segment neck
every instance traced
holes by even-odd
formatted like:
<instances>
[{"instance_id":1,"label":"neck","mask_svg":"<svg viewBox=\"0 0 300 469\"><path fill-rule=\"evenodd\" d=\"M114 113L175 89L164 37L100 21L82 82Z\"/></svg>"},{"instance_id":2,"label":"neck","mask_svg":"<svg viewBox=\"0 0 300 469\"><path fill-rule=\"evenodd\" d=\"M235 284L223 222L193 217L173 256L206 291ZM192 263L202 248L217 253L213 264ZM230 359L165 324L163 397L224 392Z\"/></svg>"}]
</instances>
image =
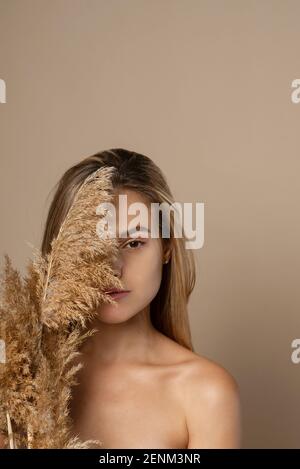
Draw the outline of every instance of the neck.
<instances>
[{"instance_id":1,"label":"neck","mask_svg":"<svg viewBox=\"0 0 300 469\"><path fill-rule=\"evenodd\" d=\"M153 345L159 334L152 324L150 318L150 307L148 306L142 311L123 323L111 324L102 322L98 319L95 319L89 323L89 329L95 329L98 331L82 345L82 352L98 363L110 365L115 364L121 365L126 364L141 364L150 363L154 360L153 353Z\"/></svg>"}]
</instances>

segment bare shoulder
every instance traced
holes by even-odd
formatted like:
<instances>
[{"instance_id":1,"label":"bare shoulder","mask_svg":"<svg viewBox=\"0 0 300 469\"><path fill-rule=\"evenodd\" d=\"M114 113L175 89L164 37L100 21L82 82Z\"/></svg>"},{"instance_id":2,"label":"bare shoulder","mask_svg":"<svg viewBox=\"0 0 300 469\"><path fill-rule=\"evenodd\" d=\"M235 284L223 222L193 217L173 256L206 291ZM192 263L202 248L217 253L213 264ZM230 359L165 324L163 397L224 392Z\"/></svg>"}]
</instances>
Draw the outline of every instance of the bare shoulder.
<instances>
[{"instance_id":1,"label":"bare shoulder","mask_svg":"<svg viewBox=\"0 0 300 469\"><path fill-rule=\"evenodd\" d=\"M236 392L238 392L238 385L235 379L223 366L212 360L198 354L177 343L173 340L165 336L162 336L162 341L164 345L165 355L180 372L180 377L186 385L185 387L200 387L205 393L205 390L211 392L213 387L217 393L217 391L226 388Z\"/></svg>"},{"instance_id":2,"label":"bare shoulder","mask_svg":"<svg viewBox=\"0 0 300 469\"><path fill-rule=\"evenodd\" d=\"M176 377L176 385L181 406L184 413L189 439L188 448L239 448L241 444L240 392L238 383L231 373L218 363L187 349L168 338L165 344L169 356L172 356L173 367Z\"/></svg>"},{"instance_id":3,"label":"bare shoulder","mask_svg":"<svg viewBox=\"0 0 300 469\"><path fill-rule=\"evenodd\" d=\"M198 355L191 351L187 356L187 360L184 368L181 373L181 379L180 386L181 390L182 404L185 412L186 420L189 436L189 448L238 448L241 444L241 427L240 394L239 386L232 374L221 365L203 356Z\"/></svg>"},{"instance_id":4,"label":"bare shoulder","mask_svg":"<svg viewBox=\"0 0 300 469\"><path fill-rule=\"evenodd\" d=\"M186 355L187 359L185 368L182 375L185 384L184 387L187 393L195 392L200 393L209 400L219 399L226 394L234 396L239 394L239 387L237 382L233 375L220 364L203 356L201 356L193 352L191 352Z\"/></svg>"}]
</instances>

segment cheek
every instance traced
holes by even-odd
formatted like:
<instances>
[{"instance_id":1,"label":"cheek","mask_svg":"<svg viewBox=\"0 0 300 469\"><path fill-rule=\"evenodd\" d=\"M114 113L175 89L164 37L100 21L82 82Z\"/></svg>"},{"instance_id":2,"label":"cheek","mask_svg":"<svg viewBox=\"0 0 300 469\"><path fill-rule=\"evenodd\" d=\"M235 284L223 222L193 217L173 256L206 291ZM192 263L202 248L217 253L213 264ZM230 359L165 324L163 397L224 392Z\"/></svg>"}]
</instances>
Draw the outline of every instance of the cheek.
<instances>
[{"instance_id":1,"label":"cheek","mask_svg":"<svg viewBox=\"0 0 300 469\"><path fill-rule=\"evenodd\" d=\"M151 299L155 296L159 289L161 283L162 271L160 264L158 264L154 262L153 263L149 262L148 266L144 268L144 272L142 273L141 274L141 281L143 282L144 290L148 297L151 296Z\"/></svg>"},{"instance_id":2,"label":"cheek","mask_svg":"<svg viewBox=\"0 0 300 469\"><path fill-rule=\"evenodd\" d=\"M127 272L130 277L130 284L132 288L139 297L146 299L150 302L154 297L158 291L160 286L162 275L162 267L161 254L156 245L150 247L137 255L135 259L128 260L128 268Z\"/></svg>"}]
</instances>

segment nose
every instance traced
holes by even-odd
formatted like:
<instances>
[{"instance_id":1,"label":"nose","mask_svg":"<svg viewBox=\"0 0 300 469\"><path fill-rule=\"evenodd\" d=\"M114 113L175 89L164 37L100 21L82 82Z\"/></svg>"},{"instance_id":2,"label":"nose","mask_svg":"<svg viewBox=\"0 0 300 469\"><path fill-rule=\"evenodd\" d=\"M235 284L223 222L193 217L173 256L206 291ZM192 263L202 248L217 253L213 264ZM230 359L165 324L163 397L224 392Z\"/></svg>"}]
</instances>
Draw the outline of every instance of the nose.
<instances>
[{"instance_id":1,"label":"nose","mask_svg":"<svg viewBox=\"0 0 300 469\"><path fill-rule=\"evenodd\" d=\"M113 260L112 267L114 276L120 278L122 274L122 260L120 255Z\"/></svg>"}]
</instances>

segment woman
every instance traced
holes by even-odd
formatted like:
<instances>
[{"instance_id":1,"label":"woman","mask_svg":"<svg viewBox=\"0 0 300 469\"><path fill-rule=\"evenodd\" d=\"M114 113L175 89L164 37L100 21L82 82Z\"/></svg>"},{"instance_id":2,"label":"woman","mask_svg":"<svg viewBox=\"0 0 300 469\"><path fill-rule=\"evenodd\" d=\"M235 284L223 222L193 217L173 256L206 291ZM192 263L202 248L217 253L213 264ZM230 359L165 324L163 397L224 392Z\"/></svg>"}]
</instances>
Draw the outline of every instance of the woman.
<instances>
[{"instance_id":1,"label":"woman","mask_svg":"<svg viewBox=\"0 0 300 469\"><path fill-rule=\"evenodd\" d=\"M161 219L159 223L159 237L151 237L143 226L126 238L121 237L121 230L133 220L133 215L120 216L119 195L127 196L127 207L136 202L143 203L148 209L148 227L151 226L150 204L166 202L171 205L174 200L162 172L151 159L143 155L123 149L113 149L90 156L68 170L61 179L49 211L42 244L43 255L49 253L51 241L56 235L76 192L87 176L102 166L113 166L115 170L112 180L114 191L114 203L119 220L116 233L120 253L113 263L114 274L122 281L126 291L123 295L113 295L117 303L102 305L90 326L97 329L97 333L86 341L82 349L83 368L79 372L79 384L74 388L70 408L75 433L83 440L92 439L100 440L105 448L236 448L240 446L240 408L238 387L233 377L220 365L194 352L192 344L188 316L187 303L195 283L195 265L191 250L185 250L184 238L174 238L174 219L170 221L170 238L161 237Z\"/></svg>"}]
</instances>

